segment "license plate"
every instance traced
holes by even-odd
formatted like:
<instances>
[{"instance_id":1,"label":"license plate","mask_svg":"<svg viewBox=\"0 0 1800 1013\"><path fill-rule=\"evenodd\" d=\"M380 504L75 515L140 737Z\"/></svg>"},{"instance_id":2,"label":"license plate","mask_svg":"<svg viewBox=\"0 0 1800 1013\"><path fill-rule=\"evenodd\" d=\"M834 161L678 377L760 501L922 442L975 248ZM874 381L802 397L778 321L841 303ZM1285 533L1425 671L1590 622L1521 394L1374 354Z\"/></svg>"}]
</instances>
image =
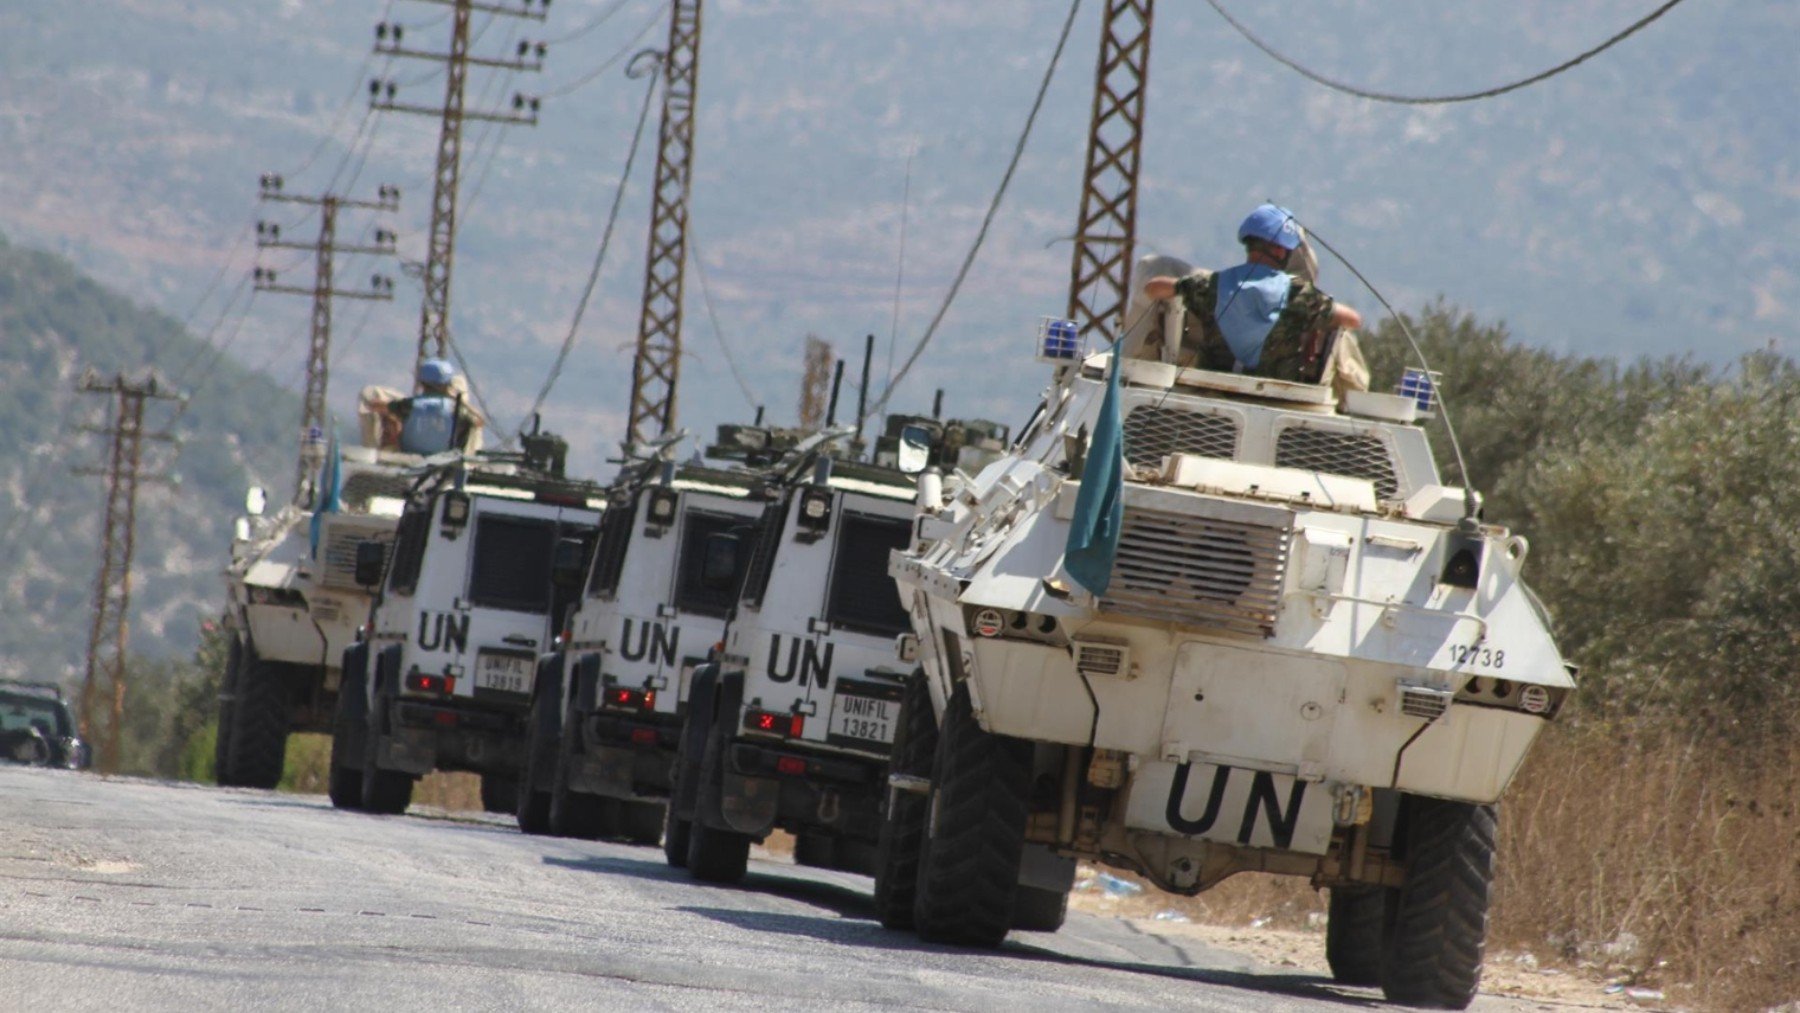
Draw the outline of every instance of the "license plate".
<instances>
[{"instance_id":1,"label":"license plate","mask_svg":"<svg viewBox=\"0 0 1800 1013\"><path fill-rule=\"evenodd\" d=\"M888 744L893 741L899 718L901 687L897 685L840 679L834 696L827 732L827 741L851 745Z\"/></svg>"},{"instance_id":2,"label":"license plate","mask_svg":"<svg viewBox=\"0 0 1800 1013\"><path fill-rule=\"evenodd\" d=\"M532 659L518 656L489 653L479 653L477 659L475 682L476 688L523 694L530 692L530 679L532 668Z\"/></svg>"}]
</instances>

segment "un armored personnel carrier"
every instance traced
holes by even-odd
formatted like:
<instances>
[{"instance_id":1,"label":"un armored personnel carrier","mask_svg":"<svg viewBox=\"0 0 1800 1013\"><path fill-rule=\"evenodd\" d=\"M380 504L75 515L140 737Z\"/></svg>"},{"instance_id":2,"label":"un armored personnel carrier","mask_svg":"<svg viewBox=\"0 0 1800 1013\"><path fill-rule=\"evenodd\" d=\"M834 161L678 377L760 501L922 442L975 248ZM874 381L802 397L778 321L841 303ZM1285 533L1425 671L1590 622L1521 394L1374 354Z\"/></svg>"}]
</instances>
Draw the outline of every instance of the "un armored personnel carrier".
<instances>
[{"instance_id":1,"label":"un armored personnel carrier","mask_svg":"<svg viewBox=\"0 0 1800 1013\"><path fill-rule=\"evenodd\" d=\"M584 594L564 625L565 641L539 665L531 703L530 740L516 815L522 831L585 838L617 836L652 845L661 837L683 713L693 672L705 663L720 638L741 576L735 554L723 560L707 554L715 536L749 531L762 509L756 472L653 458L630 465L612 486Z\"/></svg>"},{"instance_id":2,"label":"un armored personnel carrier","mask_svg":"<svg viewBox=\"0 0 1800 1013\"><path fill-rule=\"evenodd\" d=\"M357 545L367 541L391 541L419 457L362 447L344 447L334 473L328 465L320 490L303 489L297 500L264 517L261 490L252 490L251 516L240 522L226 573L227 603L223 622L230 640L219 700L215 771L219 784L272 789L280 779L290 732L329 732L341 679L340 660L368 611L371 596L353 580Z\"/></svg>"},{"instance_id":3,"label":"un armored personnel carrier","mask_svg":"<svg viewBox=\"0 0 1800 1013\"><path fill-rule=\"evenodd\" d=\"M329 793L335 807L393 814L408 808L415 779L437 768L481 774L483 805L491 811L513 811L526 742L526 716L539 656L550 649L560 618L575 601L606 493L599 485L560 478L560 457L539 456L529 442L526 455L448 454L428 460L405 501L390 555L379 541L363 542L354 561L356 583L378 590L360 639L343 654L343 678L333 719Z\"/></svg>"},{"instance_id":4,"label":"un armored personnel carrier","mask_svg":"<svg viewBox=\"0 0 1800 1013\"><path fill-rule=\"evenodd\" d=\"M1478 520L1478 496L1443 485L1422 428L1420 399L1296 384L1101 354L1078 359L1070 345L1053 385L1011 452L975 477L923 484L916 540L891 561L913 629L900 651L918 664L904 690L875 887L882 922L940 941L995 946L1007 932L1020 853L1032 843L1138 873L1168 891L1192 895L1244 870L1303 877L1331 892L1326 956L1340 981L1380 985L1394 1002L1465 1007L1478 984L1493 869L1497 801L1574 684L1522 575L1525 539ZM1123 508L1109 576L1090 590L1063 569L1072 527L1096 516L1077 507L1084 482L1107 483L1089 493L1104 513L1110 490ZM1103 449L1122 426L1122 463Z\"/></svg>"}]
</instances>

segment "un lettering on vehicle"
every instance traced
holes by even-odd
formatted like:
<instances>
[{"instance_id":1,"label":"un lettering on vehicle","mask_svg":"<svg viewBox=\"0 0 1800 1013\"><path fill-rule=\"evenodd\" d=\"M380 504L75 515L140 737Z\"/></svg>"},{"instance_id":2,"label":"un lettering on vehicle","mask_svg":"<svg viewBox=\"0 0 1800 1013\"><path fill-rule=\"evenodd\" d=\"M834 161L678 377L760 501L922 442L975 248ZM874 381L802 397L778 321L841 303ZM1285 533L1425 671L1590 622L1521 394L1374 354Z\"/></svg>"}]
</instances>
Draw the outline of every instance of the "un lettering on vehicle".
<instances>
[{"instance_id":1,"label":"un lettering on vehicle","mask_svg":"<svg viewBox=\"0 0 1800 1013\"><path fill-rule=\"evenodd\" d=\"M422 611L419 615L417 645L421 651L441 651L460 654L467 652L471 616L467 613Z\"/></svg>"},{"instance_id":2,"label":"un lettering on vehicle","mask_svg":"<svg viewBox=\"0 0 1800 1013\"><path fill-rule=\"evenodd\" d=\"M1133 777L1125 822L1131 827L1238 845L1320 854L1328 850L1333 829L1331 793L1323 783L1303 781L1291 775L1197 762L1178 764L1158 761L1144 764Z\"/></svg>"},{"instance_id":3,"label":"un lettering on vehicle","mask_svg":"<svg viewBox=\"0 0 1800 1013\"><path fill-rule=\"evenodd\" d=\"M659 668L674 665L678 652L680 633L679 627L658 621L627 618L623 620L619 651L620 657L627 662L648 661L651 666Z\"/></svg>"}]
</instances>

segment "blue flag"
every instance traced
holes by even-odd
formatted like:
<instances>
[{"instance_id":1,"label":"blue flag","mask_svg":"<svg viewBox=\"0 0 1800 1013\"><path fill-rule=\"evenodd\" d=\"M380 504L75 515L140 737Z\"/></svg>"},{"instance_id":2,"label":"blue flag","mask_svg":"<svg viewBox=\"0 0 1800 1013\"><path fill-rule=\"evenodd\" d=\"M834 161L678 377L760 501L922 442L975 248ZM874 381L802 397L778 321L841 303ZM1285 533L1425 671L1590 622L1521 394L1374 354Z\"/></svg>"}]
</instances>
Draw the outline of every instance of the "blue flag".
<instances>
[{"instance_id":1,"label":"blue flag","mask_svg":"<svg viewBox=\"0 0 1800 1013\"><path fill-rule=\"evenodd\" d=\"M341 505L341 452L334 433L322 467L315 494L316 507L310 523L310 539L312 556L317 559L323 514L340 511Z\"/></svg>"},{"instance_id":2,"label":"blue flag","mask_svg":"<svg viewBox=\"0 0 1800 1013\"><path fill-rule=\"evenodd\" d=\"M1065 551L1064 570L1094 595L1103 595L1109 584L1123 521L1122 499L1124 470L1118 353L1115 347L1107 379L1107 387L1085 459L1083 472Z\"/></svg>"}]
</instances>

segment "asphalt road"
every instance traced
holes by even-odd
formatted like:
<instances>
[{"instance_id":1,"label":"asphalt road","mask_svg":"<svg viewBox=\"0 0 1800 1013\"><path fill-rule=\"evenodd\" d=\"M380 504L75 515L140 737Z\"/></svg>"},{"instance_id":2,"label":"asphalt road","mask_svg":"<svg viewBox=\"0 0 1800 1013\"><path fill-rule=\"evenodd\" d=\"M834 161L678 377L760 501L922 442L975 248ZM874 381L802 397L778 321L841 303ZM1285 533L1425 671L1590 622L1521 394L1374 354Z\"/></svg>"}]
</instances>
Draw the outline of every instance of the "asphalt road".
<instances>
[{"instance_id":1,"label":"asphalt road","mask_svg":"<svg viewBox=\"0 0 1800 1013\"><path fill-rule=\"evenodd\" d=\"M1254 965L1244 957L1148 930L1140 923L1074 913L1058 934L1016 933L1000 951L977 952L927 945L873 922L867 878L754 860L743 888L704 887L665 865L659 849L527 837L499 818L379 817L333 811L324 799L0 766L0 1009L699 1009L1154 1009L1299 1011L1379 1007L1379 994ZM1476 1010L1519 1010L1532 1005L1482 997Z\"/></svg>"}]
</instances>

